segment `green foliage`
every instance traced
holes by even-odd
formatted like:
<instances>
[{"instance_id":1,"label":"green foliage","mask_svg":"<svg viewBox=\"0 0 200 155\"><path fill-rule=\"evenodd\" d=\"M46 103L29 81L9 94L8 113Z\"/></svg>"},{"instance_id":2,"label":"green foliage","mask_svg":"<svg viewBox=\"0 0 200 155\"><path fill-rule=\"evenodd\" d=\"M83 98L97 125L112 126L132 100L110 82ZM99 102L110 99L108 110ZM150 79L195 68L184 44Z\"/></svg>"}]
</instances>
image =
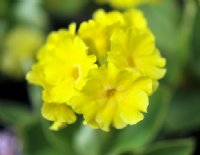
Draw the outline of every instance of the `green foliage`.
<instances>
[{"instance_id":1,"label":"green foliage","mask_svg":"<svg viewBox=\"0 0 200 155\"><path fill-rule=\"evenodd\" d=\"M158 143L153 145L148 149L147 150L143 155L191 155L193 153L194 147L194 141L191 139L182 139L178 140L171 140L167 141L159 142Z\"/></svg>"},{"instance_id":2,"label":"green foliage","mask_svg":"<svg viewBox=\"0 0 200 155\"><path fill-rule=\"evenodd\" d=\"M145 16L147 17L149 26L154 33L155 34L157 43L160 49L162 54L167 58L167 74L165 79L172 87L176 87L180 82L182 80L182 76L184 68L189 61L191 37L192 31L191 27L192 27L195 14L195 6L194 1L185 1L185 6L181 9L177 1L173 0L163 0L160 4L156 5L146 5L141 8L144 12Z\"/></svg>"},{"instance_id":3,"label":"green foliage","mask_svg":"<svg viewBox=\"0 0 200 155\"><path fill-rule=\"evenodd\" d=\"M193 69L193 70L198 77L200 77L200 66L199 68L200 64L200 34L199 36L200 32L200 28L199 30L200 24L200 6L198 7L197 5L197 13L195 19L195 21L193 29L192 44L192 49L193 53L192 58L192 63L191 61Z\"/></svg>"},{"instance_id":4,"label":"green foliage","mask_svg":"<svg viewBox=\"0 0 200 155\"><path fill-rule=\"evenodd\" d=\"M29 109L26 107L21 104L23 103L14 103L10 101L0 100L0 121L4 122L11 125L21 125L26 123L30 121L30 119L33 119L33 117L31 117L31 113L30 109Z\"/></svg>"},{"instance_id":5,"label":"green foliage","mask_svg":"<svg viewBox=\"0 0 200 155\"><path fill-rule=\"evenodd\" d=\"M88 5L89 0L72 0L74 1L68 0L53 1L51 0L45 0L44 2L47 9L51 11L53 13L57 15L63 16L66 17L66 16L68 17L72 17L79 12L82 11L82 10L87 3Z\"/></svg>"},{"instance_id":6,"label":"green foliage","mask_svg":"<svg viewBox=\"0 0 200 155\"><path fill-rule=\"evenodd\" d=\"M1 0L0 3L0 17L4 17L6 15L8 7L8 1L6 0Z\"/></svg>"},{"instance_id":7,"label":"green foliage","mask_svg":"<svg viewBox=\"0 0 200 155\"><path fill-rule=\"evenodd\" d=\"M199 97L200 91L185 92L183 91L180 93L176 93L173 97L171 106L169 111L167 120L166 121L166 129L172 132L181 132L183 129L183 132L186 132L188 130L194 129L200 127L200 115L199 111L200 107Z\"/></svg>"},{"instance_id":8,"label":"green foliage","mask_svg":"<svg viewBox=\"0 0 200 155\"><path fill-rule=\"evenodd\" d=\"M48 25L48 17L45 11L42 9L40 4L38 0L30 1L32 0L22 0L24 1L19 1L15 3L14 4L13 8L11 13L13 21L17 24L22 24L27 25L31 27L35 27L46 30Z\"/></svg>"},{"instance_id":9,"label":"green foliage","mask_svg":"<svg viewBox=\"0 0 200 155\"><path fill-rule=\"evenodd\" d=\"M103 153L105 145L106 142L109 141L110 135L109 133L105 133L105 132L99 130L95 130L90 128L86 126L82 126L76 134L74 138L74 148L75 152L79 155L97 155L106 154L104 153ZM88 148L90 148L89 150L88 152Z\"/></svg>"},{"instance_id":10,"label":"green foliage","mask_svg":"<svg viewBox=\"0 0 200 155\"><path fill-rule=\"evenodd\" d=\"M141 122L133 126L129 127L117 132L116 137L114 144L114 145L110 151L109 155L116 155L120 153L122 153L126 151L130 151L137 152L143 150L145 145L146 145L153 140L159 131L162 126L169 104L170 94L168 89L163 87L160 87L158 91L151 97L149 108L144 120Z\"/></svg>"},{"instance_id":11,"label":"green foliage","mask_svg":"<svg viewBox=\"0 0 200 155\"><path fill-rule=\"evenodd\" d=\"M20 139L23 146L23 151L25 154L26 155L39 155L46 154L51 155L55 154L59 155L63 155L65 154L58 149L56 149L51 145L50 144L46 138L42 129L42 127L39 121L37 119L36 121L32 121L29 125L23 126L22 128L18 128L18 135L20 135Z\"/></svg>"},{"instance_id":12,"label":"green foliage","mask_svg":"<svg viewBox=\"0 0 200 155\"><path fill-rule=\"evenodd\" d=\"M31 106L32 105L34 109L33 111L37 113L37 115L40 110L42 103L42 89L40 87L34 86L30 85L32 86L28 86L27 91L28 89L28 94L31 102Z\"/></svg>"},{"instance_id":13,"label":"green foliage","mask_svg":"<svg viewBox=\"0 0 200 155\"><path fill-rule=\"evenodd\" d=\"M60 132L53 131L49 129L50 125L50 123L46 121L42 118L42 122L43 133L50 143L51 145L64 153L69 154L74 154L74 151L72 147L73 145L73 138L74 134L79 127L79 126L78 122L77 124L70 125L67 127L59 131Z\"/></svg>"}]
</instances>

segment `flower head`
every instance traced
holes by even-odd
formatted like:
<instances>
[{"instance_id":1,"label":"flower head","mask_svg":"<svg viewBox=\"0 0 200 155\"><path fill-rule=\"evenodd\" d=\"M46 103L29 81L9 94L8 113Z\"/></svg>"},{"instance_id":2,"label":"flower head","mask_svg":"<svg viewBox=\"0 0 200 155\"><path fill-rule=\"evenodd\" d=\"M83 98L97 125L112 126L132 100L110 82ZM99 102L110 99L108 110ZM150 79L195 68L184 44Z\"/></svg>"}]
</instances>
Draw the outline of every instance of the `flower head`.
<instances>
[{"instance_id":1,"label":"flower head","mask_svg":"<svg viewBox=\"0 0 200 155\"><path fill-rule=\"evenodd\" d=\"M126 68L139 70L142 75L147 76L154 80L157 80L163 77L166 71L163 67L165 66L166 60L160 56L159 50L155 47L155 40L153 34L148 31L139 31L136 29L129 29L125 31L124 31L120 29L116 31L112 34L111 41L111 48L109 54L108 59L113 63L119 68Z\"/></svg>"},{"instance_id":2,"label":"flower head","mask_svg":"<svg viewBox=\"0 0 200 155\"><path fill-rule=\"evenodd\" d=\"M100 128L105 131L109 131L111 125L117 128L122 128L129 124L135 124L143 119L143 115L142 112L147 112L148 100L148 96L152 90L152 80L146 77L142 77L137 71L131 72L127 70L119 70L113 65L110 62L107 67L103 66L98 69L92 70L89 75L89 79L79 95L72 98L69 105L77 112L83 115L85 119L85 123L94 128Z\"/></svg>"},{"instance_id":3,"label":"flower head","mask_svg":"<svg viewBox=\"0 0 200 155\"><path fill-rule=\"evenodd\" d=\"M74 122L76 118L75 113L83 114L84 119L84 123L94 128L100 128L105 131L109 131L110 127L121 128L126 126L135 124L143 119L143 112L146 112L149 103L148 98L156 89L158 85L158 80L164 76L165 72L165 59L160 54L155 45L155 39L152 33L148 28L147 23L142 13L137 10L128 10L123 13L116 11L106 12L101 9L94 13L93 19L87 22L83 22L80 26L76 35L74 24L70 25L69 30L61 30L50 35L46 43L41 49L38 54L38 61L26 77L32 83L39 85L43 87L43 96L44 104L42 109L42 113L45 118L54 122L51 128L56 130Z\"/></svg>"}]
</instances>

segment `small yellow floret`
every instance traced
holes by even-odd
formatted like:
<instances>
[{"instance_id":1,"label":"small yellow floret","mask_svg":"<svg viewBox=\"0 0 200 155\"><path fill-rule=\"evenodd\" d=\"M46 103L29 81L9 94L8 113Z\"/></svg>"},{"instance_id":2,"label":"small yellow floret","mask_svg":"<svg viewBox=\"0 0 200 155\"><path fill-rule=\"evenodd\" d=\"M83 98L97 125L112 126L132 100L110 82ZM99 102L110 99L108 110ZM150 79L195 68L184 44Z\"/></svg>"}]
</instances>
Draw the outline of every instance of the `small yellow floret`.
<instances>
[{"instance_id":1,"label":"small yellow floret","mask_svg":"<svg viewBox=\"0 0 200 155\"><path fill-rule=\"evenodd\" d=\"M122 69L124 68L135 69L139 71L142 75L147 76L154 80L157 80L161 78L165 75L166 69L162 68L166 65L166 60L163 58L161 56L158 49L157 48L156 49L154 36L148 31L139 31L135 29L129 29L125 31L121 29L115 31L112 36L111 39L111 49L109 53L108 61L110 61L116 65L117 67Z\"/></svg>"}]
</instances>

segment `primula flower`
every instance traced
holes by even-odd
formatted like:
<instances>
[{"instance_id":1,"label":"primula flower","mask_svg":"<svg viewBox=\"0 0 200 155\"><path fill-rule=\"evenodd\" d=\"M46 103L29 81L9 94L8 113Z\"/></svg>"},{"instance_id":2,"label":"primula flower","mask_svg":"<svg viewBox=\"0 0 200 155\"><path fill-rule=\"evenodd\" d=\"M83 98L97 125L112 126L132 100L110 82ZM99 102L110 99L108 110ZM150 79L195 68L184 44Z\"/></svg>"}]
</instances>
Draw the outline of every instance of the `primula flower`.
<instances>
[{"instance_id":1,"label":"primula flower","mask_svg":"<svg viewBox=\"0 0 200 155\"><path fill-rule=\"evenodd\" d=\"M103 64L106 62L107 58L107 51L109 51L111 46L110 42L110 38L112 34L115 30L119 28L123 29L132 28L138 29L143 31L147 31L148 30L147 25L147 23L141 11L137 10L129 10L123 13L121 13L117 11L112 11L107 13L103 10L100 9L94 13L93 18L87 22L83 22L80 26L78 33L79 35L89 47L89 52L93 54L97 55L98 60L99 64Z\"/></svg>"},{"instance_id":2,"label":"primula flower","mask_svg":"<svg viewBox=\"0 0 200 155\"><path fill-rule=\"evenodd\" d=\"M127 70L120 70L110 63L109 63L107 67L105 65L97 69L92 70L89 75L89 79L84 87L81 91L79 95L72 98L69 103L75 111L83 115L85 119L85 123L94 128L100 128L105 131L109 131L111 125L117 128L122 128L129 124L133 125L142 120L143 116L142 112L146 112L148 104L148 95L150 95L152 91L152 79L145 77L141 77L140 73L136 71L131 72Z\"/></svg>"},{"instance_id":3,"label":"primula flower","mask_svg":"<svg viewBox=\"0 0 200 155\"><path fill-rule=\"evenodd\" d=\"M129 29L125 31L121 29L115 31L112 36L111 39L111 48L109 53L108 60L109 61L116 65L117 67L122 69L127 68L135 70L137 70L143 75L149 77L155 81L154 85L156 90L157 83L156 81L161 78L165 75L166 69L162 68L166 65L166 60L160 56L159 50L155 47L155 39L151 32L147 32L139 31L135 29Z\"/></svg>"},{"instance_id":4,"label":"primula flower","mask_svg":"<svg viewBox=\"0 0 200 155\"><path fill-rule=\"evenodd\" d=\"M69 124L73 123L76 119L75 113L82 114L84 118L84 123L94 128L100 128L105 131L109 131L112 126L116 128L122 128L126 126L135 124L143 119L143 113L147 111L149 97L156 89L158 85L158 80L164 76L165 72L165 59L161 57L159 50L155 47L155 39L152 33L149 29L146 21L142 13L137 10L129 10L122 13L116 11L106 12L101 9L94 13L93 19L82 23L76 34L75 30L76 28L74 24L70 25L69 30L61 30L50 35L46 43L39 52L37 57L38 61L32 68L27 77L30 82L39 85L43 87L43 99L44 103L42 109L42 114L45 118L54 122L50 129L57 130Z\"/></svg>"},{"instance_id":5,"label":"primula flower","mask_svg":"<svg viewBox=\"0 0 200 155\"><path fill-rule=\"evenodd\" d=\"M153 3L161 1L159 0L97 0L97 2L101 4L102 2L102 4L107 3L111 5L112 7L117 8L126 8L135 7L142 4L149 3Z\"/></svg>"},{"instance_id":6,"label":"primula flower","mask_svg":"<svg viewBox=\"0 0 200 155\"><path fill-rule=\"evenodd\" d=\"M75 29L71 30L73 25L72 24L70 31L62 30L52 33L47 40L46 44L42 47L38 54L38 63L32 66L32 71L27 75L27 79L32 83L40 85L44 88L43 94L43 98L46 102L51 103L64 103L68 101L77 91L81 89L85 82L89 70L96 67L95 62L97 58L93 55L87 55L87 47L79 37L74 35Z\"/></svg>"},{"instance_id":7,"label":"primula flower","mask_svg":"<svg viewBox=\"0 0 200 155\"><path fill-rule=\"evenodd\" d=\"M51 33L47 40L45 44L40 50L37 57L38 61L34 66L33 64L32 70L27 74L27 78L29 82L42 86L44 88L43 93L43 100L46 104L43 105L43 116L49 120L55 121L54 126L53 124L52 129L56 129L62 126L62 123L72 123L75 121L74 114L68 106L64 104L82 88L85 83L87 79L87 75L90 69L97 67L95 64L96 58L94 55L87 55L87 47L84 43L79 37L75 35L75 24L71 24L69 30L59 30L61 31Z\"/></svg>"}]
</instances>

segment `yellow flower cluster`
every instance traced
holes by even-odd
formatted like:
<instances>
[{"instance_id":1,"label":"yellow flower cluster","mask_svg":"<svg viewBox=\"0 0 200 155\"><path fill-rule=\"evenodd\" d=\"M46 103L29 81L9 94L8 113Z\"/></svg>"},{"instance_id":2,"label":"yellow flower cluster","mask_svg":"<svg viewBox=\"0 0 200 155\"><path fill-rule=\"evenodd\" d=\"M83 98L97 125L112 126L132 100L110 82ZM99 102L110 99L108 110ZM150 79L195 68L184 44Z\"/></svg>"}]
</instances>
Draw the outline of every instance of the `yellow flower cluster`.
<instances>
[{"instance_id":1,"label":"yellow flower cluster","mask_svg":"<svg viewBox=\"0 0 200 155\"><path fill-rule=\"evenodd\" d=\"M106 3L110 4L112 7L117 8L128 8L137 6L142 4L149 3L153 3L161 1L159 0L97 0L97 3L103 4Z\"/></svg>"},{"instance_id":2,"label":"yellow flower cluster","mask_svg":"<svg viewBox=\"0 0 200 155\"><path fill-rule=\"evenodd\" d=\"M44 41L44 35L40 30L33 28L22 26L17 26L10 30L10 32L6 35L5 40L5 42L3 42L3 50L1 60L0 62L1 70L4 73L10 76L17 78L23 78L25 73L29 70L33 62L34 57L38 49L42 44Z\"/></svg>"},{"instance_id":3,"label":"yellow flower cluster","mask_svg":"<svg viewBox=\"0 0 200 155\"><path fill-rule=\"evenodd\" d=\"M159 50L155 47L155 39L152 33L148 28L147 23L142 13L138 10L128 10L123 13L116 11L106 12L103 10L99 10L94 13L93 18L88 21L82 23L76 34L76 28L75 24L71 24L68 30L61 30L50 34L45 45L41 49L38 54L38 62L32 67L32 71L28 73L27 78L29 82L39 85L43 87L43 99L44 103L42 109L42 114L45 118L54 122L50 129L57 130L76 121L76 117L75 113L82 114L84 118L84 123L93 128L100 128L105 131L109 131L111 126L119 129L124 127L129 124L131 125L135 124L143 119L143 112L146 112L149 103L148 98L156 89L158 85L158 80L164 76L165 72L165 59L161 57Z\"/></svg>"}]
</instances>

